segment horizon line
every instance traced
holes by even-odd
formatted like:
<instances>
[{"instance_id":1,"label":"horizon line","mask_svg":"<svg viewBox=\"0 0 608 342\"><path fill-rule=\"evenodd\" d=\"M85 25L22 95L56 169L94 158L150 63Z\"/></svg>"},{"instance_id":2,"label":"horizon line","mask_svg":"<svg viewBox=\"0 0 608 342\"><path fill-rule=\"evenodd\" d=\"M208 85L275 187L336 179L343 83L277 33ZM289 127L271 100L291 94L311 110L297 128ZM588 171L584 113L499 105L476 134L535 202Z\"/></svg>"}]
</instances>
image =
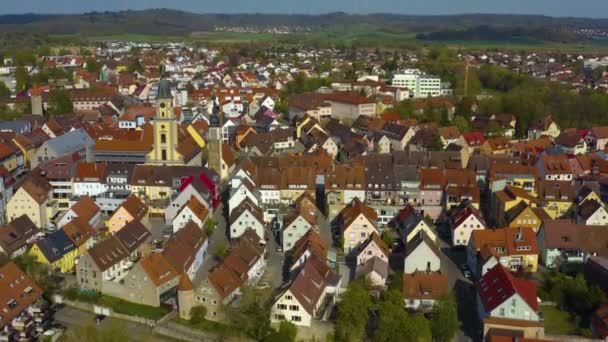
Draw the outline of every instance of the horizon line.
<instances>
[{"instance_id":1,"label":"horizon line","mask_svg":"<svg viewBox=\"0 0 608 342\"><path fill-rule=\"evenodd\" d=\"M523 16L563 19L607 20L608 17L563 16L556 16L544 14L526 13L503 13L481 12L442 13L436 14L418 14L402 13L376 12L360 13L344 11L337 11L313 13L296 13L274 12L269 11L263 12L205 12L191 11L182 9L150 7L152 8L134 9L106 10L95 10L80 12L69 12L45 13L41 12L5 13L0 13L0 17L7 16L24 16L28 15L41 16L74 16L96 14L103 14L127 12L139 12L159 10L164 10L203 15L273 15L296 16L325 16L335 14L342 14L350 16L369 16L378 15L401 16L424 17L438 17L488 15L497 16Z\"/></svg>"}]
</instances>

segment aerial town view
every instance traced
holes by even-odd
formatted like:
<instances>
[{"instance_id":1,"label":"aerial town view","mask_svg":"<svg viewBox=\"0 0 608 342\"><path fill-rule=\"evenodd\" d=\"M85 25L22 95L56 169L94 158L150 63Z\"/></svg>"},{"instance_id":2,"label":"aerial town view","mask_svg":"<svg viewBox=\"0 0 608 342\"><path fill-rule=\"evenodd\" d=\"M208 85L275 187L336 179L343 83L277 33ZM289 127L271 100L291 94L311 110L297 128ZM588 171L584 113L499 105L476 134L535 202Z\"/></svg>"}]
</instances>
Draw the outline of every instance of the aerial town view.
<instances>
[{"instance_id":1,"label":"aerial town view","mask_svg":"<svg viewBox=\"0 0 608 342\"><path fill-rule=\"evenodd\" d=\"M558 0L297 1L293 0L167 1L30 0L9 2L0 7L0 341L97 342L255 341L272 342L465 342L608 341L608 18L608 0L587 0L577 3Z\"/></svg>"}]
</instances>

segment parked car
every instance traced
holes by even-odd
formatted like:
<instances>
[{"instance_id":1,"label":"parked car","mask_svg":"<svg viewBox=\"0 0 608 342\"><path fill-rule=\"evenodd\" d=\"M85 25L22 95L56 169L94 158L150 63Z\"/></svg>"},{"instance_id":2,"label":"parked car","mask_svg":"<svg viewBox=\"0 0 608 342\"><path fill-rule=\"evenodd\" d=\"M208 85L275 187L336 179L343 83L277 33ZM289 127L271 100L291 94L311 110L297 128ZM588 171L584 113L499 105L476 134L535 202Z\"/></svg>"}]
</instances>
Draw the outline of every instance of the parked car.
<instances>
[{"instance_id":1,"label":"parked car","mask_svg":"<svg viewBox=\"0 0 608 342\"><path fill-rule=\"evenodd\" d=\"M105 321L106 316L104 315L97 315L95 319L96 320L96 324L99 325L104 319Z\"/></svg>"}]
</instances>

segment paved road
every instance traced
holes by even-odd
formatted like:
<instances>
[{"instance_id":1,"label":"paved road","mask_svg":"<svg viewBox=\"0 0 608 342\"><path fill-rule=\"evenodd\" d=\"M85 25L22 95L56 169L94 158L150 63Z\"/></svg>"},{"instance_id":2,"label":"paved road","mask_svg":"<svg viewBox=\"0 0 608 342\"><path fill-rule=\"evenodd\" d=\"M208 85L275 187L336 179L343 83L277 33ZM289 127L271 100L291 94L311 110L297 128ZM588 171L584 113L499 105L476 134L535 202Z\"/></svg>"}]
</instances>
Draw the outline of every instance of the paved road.
<instances>
[{"instance_id":1,"label":"paved road","mask_svg":"<svg viewBox=\"0 0 608 342\"><path fill-rule=\"evenodd\" d=\"M441 250L441 266L442 272L448 275L449 283L450 288L454 290L458 306L458 317L461 324L461 329L454 340L459 342L462 341L480 341L482 337L480 336L481 324L477 317L475 290L472 282L464 277L459 265L463 264L466 261L465 250L453 250L448 243L439 238L439 246Z\"/></svg>"},{"instance_id":2,"label":"paved road","mask_svg":"<svg viewBox=\"0 0 608 342\"><path fill-rule=\"evenodd\" d=\"M92 313L67 306L66 306L55 313L54 317L55 321L64 325L68 328L66 332L69 335L73 329L80 327L84 327L92 324L97 329L102 329L117 324L125 327L125 329L129 334L129 341L144 342L163 342L168 341L173 342L178 340L171 339L161 336L155 335L150 328L144 325L128 321L120 320L112 317L108 317L101 322L99 326L95 325L95 315Z\"/></svg>"}]
</instances>

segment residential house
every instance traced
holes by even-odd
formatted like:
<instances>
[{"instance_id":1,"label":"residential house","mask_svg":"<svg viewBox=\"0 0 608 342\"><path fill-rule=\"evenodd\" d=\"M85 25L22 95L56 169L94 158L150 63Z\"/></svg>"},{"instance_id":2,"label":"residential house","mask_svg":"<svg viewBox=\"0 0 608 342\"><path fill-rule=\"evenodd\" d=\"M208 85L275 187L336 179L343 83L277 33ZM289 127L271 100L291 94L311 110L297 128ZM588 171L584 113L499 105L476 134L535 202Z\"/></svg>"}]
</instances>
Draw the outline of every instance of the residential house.
<instances>
[{"instance_id":1,"label":"residential house","mask_svg":"<svg viewBox=\"0 0 608 342\"><path fill-rule=\"evenodd\" d=\"M399 213L397 217L395 218L398 231L404 245L408 243L422 232L424 232L432 241L437 242L437 235L432 226L427 220L410 205L406 205Z\"/></svg>"},{"instance_id":2,"label":"residential house","mask_svg":"<svg viewBox=\"0 0 608 342\"><path fill-rule=\"evenodd\" d=\"M355 197L340 213L336 219L336 226L341 230L341 234L343 238L343 244L342 246L345 253L349 253L356 250L359 245L368 239L371 234L378 232L377 223L378 216L375 210L367 206L360 201L358 197Z\"/></svg>"},{"instance_id":3,"label":"residential house","mask_svg":"<svg viewBox=\"0 0 608 342\"><path fill-rule=\"evenodd\" d=\"M537 272L539 249L535 234L531 228L525 227L516 228L508 227L506 228L478 230L473 231L471 238L467 247L467 263L474 275L478 276L483 276L494 264L499 263L513 271Z\"/></svg>"},{"instance_id":4,"label":"residential house","mask_svg":"<svg viewBox=\"0 0 608 342\"><path fill-rule=\"evenodd\" d=\"M35 167L41 163L55 159L59 157L76 153L84 160L91 161L94 142L89 136L84 129L79 128L45 142L40 146L36 152L36 156L32 163L31 167Z\"/></svg>"},{"instance_id":5,"label":"residential house","mask_svg":"<svg viewBox=\"0 0 608 342\"><path fill-rule=\"evenodd\" d=\"M190 200L182 207L173 220L172 224L173 230L173 234L177 232L181 229L187 224L192 221L202 230L204 225L209 215L209 211L207 207L202 203L193 195Z\"/></svg>"},{"instance_id":6,"label":"residential house","mask_svg":"<svg viewBox=\"0 0 608 342\"><path fill-rule=\"evenodd\" d=\"M191 279L195 279L199 270L202 265L208 249L208 238L204 231L199 228L194 222L190 221L172 237L166 243L162 253L164 256L180 274L185 274Z\"/></svg>"},{"instance_id":7,"label":"residential house","mask_svg":"<svg viewBox=\"0 0 608 342\"><path fill-rule=\"evenodd\" d=\"M509 141L504 137L497 137L488 139L483 143L479 149L480 153L483 154L493 155L494 154L507 154L511 149L511 145Z\"/></svg>"},{"instance_id":8,"label":"residential house","mask_svg":"<svg viewBox=\"0 0 608 342\"><path fill-rule=\"evenodd\" d=\"M388 262L376 256L368 259L363 264L357 265L355 272L355 279L359 279L364 278L368 279L372 287L378 287L382 288L385 286L389 273L389 266Z\"/></svg>"},{"instance_id":9,"label":"residential house","mask_svg":"<svg viewBox=\"0 0 608 342\"><path fill-rule=\"evenodd\" d=\"M599 127L592 127L589 131L585 137L585 140L588 146L592 150L597 150L601 151L605 149L608 142L608 126L603 126Z\"/></svg>"},{"instance_id":10,"label":"residential house","mask_svg":"<svg viewBox=\"0 0 608 342\"><path fill-rule=\"evenodd\" d=\"M469 154L473 154L473 152L479 150L484 143L485 139L482 133L478 132L468 132L462 134L458 140L456 144L461 146L467 149Z\"/></svg>"},{"instance_id":11,"label":"residential house","mask_svg":"<svg viewBox=\"0 0 608 342\"><path fill-rule=\"evenodd\" d=\"M450 213L451 241L453 247L464 246L468 245L471 235L474 230L479 230L486 229L487 227L486 223L480 211L469 202L465 201L459 206L453 209Z\"/></svg>"},{"instance_id":12,"label":"residential house","mask_svg":"<svg viewBox=\"0 0 608 342\"><path fill-rule=\"evenodd\" d=\"M248 199L257 206L261 206L261 196L259 192L255 186L250 179L246 178L241 179L239 178L237 186L232 185L230 192L230 197L228 201L228 205L229 215L239 205L246 199ZM233 180L234 183L234 177Z\"/></svg>"},{"instance_id":13,"label":"residential house","mask_svg":"<svg viewBox=\"0 0 608 342\"><path fill-rule=\"evenodd\" d=\"M180 318L189 319L190 307L201 305L207 309L207 319L217 321L225 318L224 306L228 305L241 296L241 287L247 285L255 285L262 275L266 266L265 253L265 246L255 231L248 228L240 237L222 263L213 269L197 289L186 287L185 291L178 291L178 299L180 310Z\"/></svg>"},{"instance_id":14,"label":"residential house","mask_svg":"<svg viewBox=\"0 0 608 342\"><path fill-rule=\"evenodd\" d=\"M457 127L453 126L448 126L450 127L442 127L438 128L437 132L438 132L441 142L444 148L445 149L448 145L453 144L457 144L458 140L461 136L461 132L460 131Z\"/></svg>"},{"instance_id":15,"label":"residential house","mask_svg":"<svg viewBox=\"0 0 608 342\"><path fill-rule=\"evenodd\" d=\"M560 218L570 213L574 206L573 203L575 196L574 189L571 183L566 181L550 181L542 180L537 183L538 200L540 201L540 205L552 219Z\"/></svg>"},{"instance_id":16,"label":"residential house","mask_svg":"<svg viewBox=\"0 0 608 342\"><path fill-rule=\"evenodd\" d=\"M76 266L76 280L79 288L106 293L111 293L112 284L119 284L126 276L129 270L134 264L127 250L119 239L114 235L110 235L109 237L93 246L80 256L78 264Z\"/></svg>"},{"instance_id":17,"label":"residential house","mask_svg":"<svg viewBox=\"0 0 608 342\"><path fill-rule=\"evenodd\" d=\"M606 209L603 204L599 201L595 200L588 200L579 205L576 211L575 221L580 224L587 225L608 225L608 213Z\"/></svg>"},{"instance_id":18,"label":"residential house","mask_svg":"<svg viewBox=\"0 0 608 342\"><path fill-rule=\"evenodd\" d=\"M550 219L550 217L543 208L532 207L524 201L520 201L519 203L505 212L505 220L509 227L529 227L536 233L538 232L543 222Z\"/></svg>"},{"instance_id":19,"label":"residential house","mask_svg":"<svg viewBox=\"0 0 608 342\"><path fill-rule=\"evenodd\" d=\"M436 243L429 238L424 232L420 232L419 234L405 245L405 250L404 273L409 274L420 272L435 272L440 271L441 258L441 254Z\"/></svg>"},{"instance_id":20,"label":"residential house","mask_svg":"<svg viewBox=\"0 0 608 342\"><path fill-rule=\"evenodd\" d=\"M29 246L38 235L40 231L27 215L23 215L0 228L0 251L11 259L12 259L26 252Z\"/></svg>"},{"instance_id":21,"label":"residential house","mask_svg":"<svg viewBox=\"0 0 608 342\"><path fill-rule=\"evenodd\" d=\"M545 180L570 181L574 179L574 174L571 166L568 160L567 156L562 154L563 155L542 155L538 160L536 164L538 168L540 177Z\"/></svg>"},{"instance_id":22,"label":"residential house","mask_svg":"<svg viewBox=\"0 0 608 342\"><path fill-rule=\"evenodd\" d=\"M537 299L536 287L533 282L513 276L509 270L502 265L495 265L475 283L477 294L477 303L478 313L481 320L489 318L501 318L514 320L533 321L540 322L539 311L539 305Z\"/></svg>"},{"instance_id":23,"label":"residential house","mask_svg":"<svg viewBox=\"0 0 608 342\"><path fill-rule=\"evenodd\" d=\"M443 210L443 206L446 184L446 178L444 173L441 169L435 168L421 168L419 173L420 175L420 197L419 202L424 208L424 216L428 215L431 219L436 220Z\"/></svg>"},{"instance_id":24,"label":"residential house","mask_svg":"<svg viewBox=\"0 0 608 342\"><path fill-rule=\"evenodd\" d=\"M307 261L292 282L286 284L277 297L271 309L271 322L287 321L299 326L305 326L310 327L313 319L320 319L324 309L321 307L327 294L328 282L326 278L331 276L332 272L319 260L315 256Z\"/></svg>"},{"instance_id":25,"label":"residential house","mask_svg":"<svg viewBox=\"0 0 608 342\"><path fill-rule=\"evenodd\" d=\"M126 300L134 303L157 307L163 302L174 295L173 291L177 286L181 278L180 274L167 259L163 254L157 253L153 253L139 260L124 279L124 288L122 298Z\"/></svg>"},{"instance_id":26,"label":"residential house","mask_svg":"<svg viewBox=\"0 0 608 342\"><path fill-rule=\"evenodd\" d=\"M23 215L27 215L36 226L41 229L47 229L52 220L58 213L57 202L52 197L52 186L46 179L35 176L29 176L22 184L7 204L6 211L6 215L7 221L11 221Z\"/></svg>"},{"instance_id":27,"label":"residential house","mask_svg":"<svg viewBox=\"0 0 608 342\"><path fill-rule=\"evenodd\" d=\"M311 229L296 242L289 256L289 269L292 274L300 270L307 260L313 256L319 258L319 260L328 260L328 247L321 237L318 229Z\"/></svg>"},{"instance_id":28,"label":"residential house","mask_svg":"<svg viewBox=\"0 0 608 342\"><path fill-rule=\"evenodd\" d=\"M528 139L538 139L542 137L542 136L546 136L556 138L561 134L561 130L557 123L553 121L551 116L546 116L533 123L528 129Z\"/></svg>"},{"instance_id":29,"label":"residential house","mask_svg":"<svg viewBox=\"0 0 608 342\"><path fill-rule=\"evenodd\" d=\"M83 196L75 203L71 207L68 211L67 210L57 223L57 227L60 228L64 226L68 223L77 218L79 218L83 220L92 226L97 227L101 221L101 211L100 209L92 198L87 196Z\"/></svg>"},{"instance_id":30,"label":"residential house","mask_svg":"<svg viewBox=\"0 0 608 342\"><path fill-rule=\"evenodd\" d=\"M9 262L0 268L0 300L2 303L0 319L0 327L3 333L2 339L13 340L9 337L12 331L19 331L11 336L17 340L35 340L38 333L29 328L34 328L34 325L24 327L23 321L30 321L34 319L30 316L35 316L34 312L39 310L33 310L37 302L42 298L43 292L30 276L22 270L13 262Z\"/></svg>"},{"instance_id":31,"label":"residential house","mask_svg":"<svg viewBox=\"0 0 608 342\"><path fill-rule=\"evenodd\" d=\"M408 310L420 310L424 311L431 310L434 304L439 300L445 297L449 292L449 287L448 276L439 272L415 272L417 273L403 274L403 295L405 306Z\"/></svg>"},{"instance_id":32,"label":"residential house","mask_svg":"<svg viewBox=\"0 0 608 342\"><path fill-rule=\"evenodd\" d=\"M561 147L565 154L569 154L578 155L587 153L587 144L584 138L579 133L575 131L570 131L568 130L563 132L555 139L555 143L557 147Z\"/></svg>"},{"instance_id":33,"label":"residential house","mask_svg":"<svg viewBox=\"0 0 608 342\"><path fill-rule=\"evenodd\" d=\"M262 209L246 198L246 199L242 201L240 205L235 208L230 215L230 231L229 235L232 240L238 238L247 231L251 230L255 232L261 240L265 240L265 228L264 213Z\"/></svg>"},{"instance_id":34,"label":"residential house","mask_svg":"<svg viewBox=\"0 0 608 342\"><path fill-rule=\"evenodd\" d=\"M105 180L105 171L106 167L105 163L91 162L92 163L84 162L76 165L76 168L73 180L73 196L90 196L95 197L104 194L108 189Z\"/></svg>"},{"instance_id":35,"label":"residential house","mask_svg":"<svg viewBox=\"0 0 608 342\"><path fill-rule=\"evenodd\" d=\"M372 116L376 115L376 101L361 95L355 92L336 92L323 95L324 100L331 105L331 118L342 120L354 120L361 115Z\"/></svg>"},{"instance_id":36,"label":"residential house","mask_svg":"<svg viewBox=\"0 0 608 342\"><path fill-rule=\"evenodd\" d=\"M118 231L124 227L128 223L134 221L138 221L147 226L148 224L148 208L136 195L130 195L111 216L108 220L106 224L110 232L113 233Z\"/></svg>"},{"instance_id":37,"label":"residential house","mask_svg":"<svg viewBox=\"0 0 608 342\"><path fill-rule=\"evenodd\" d=\"M305 205L299 206L294 210L291 211L284 216L281 233L281 239L283 251L287 251L294 247L296 242L311 229L316 229L317 225L317 217L316 219L317 209L312 205Z\"/></svg>"},{"instance_id":38,"label":"residential house","mask_svg":"<svg viewBox=\"0 0 608 342\"><path fill-rule=\"evenodd\" d=\"M606 234L606 226L586 226L581 224L577 224L569 220L547 220L541 227L537 235L540 256L541 260L546 267L555 268L568 264L577 264L584 263L590 256L597 255L607 255L608 251L608 234Z\"/></svg>"},{"instance_id":39,"label":"residential house","mask_svg":"<svg viewBox=\"0 0 608 342\"><path fill-rule=\"evenodd\" d=\"M28 254L32 256L36 262L49 265L53 269L63 273L71 272L74 268L78 251L75 244L66 233L64 229L60 229L34 242Z\"/></svg>"}]
</instances>

